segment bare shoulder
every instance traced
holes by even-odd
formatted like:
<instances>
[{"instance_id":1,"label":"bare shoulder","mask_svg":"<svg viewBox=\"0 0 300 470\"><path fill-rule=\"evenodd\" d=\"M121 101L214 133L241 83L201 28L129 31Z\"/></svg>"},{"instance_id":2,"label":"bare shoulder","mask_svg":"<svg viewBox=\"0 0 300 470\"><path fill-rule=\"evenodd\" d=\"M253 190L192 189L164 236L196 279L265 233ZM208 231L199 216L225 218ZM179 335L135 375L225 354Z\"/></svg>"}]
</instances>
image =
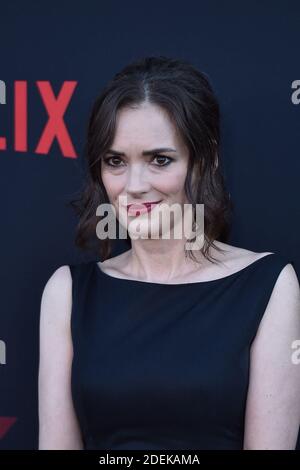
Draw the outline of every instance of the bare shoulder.
<instances>
[{"instance_id":1,"label":"bare shoulder","mask_svg":"<svg viewBox=\"0 0 300 470\"><path fill-rule=\"evenodd\" d=\"M82 449L83 445L80 428L73 404L71 390L71 372L73 353L73 348L70 324L72 301L72 278L69 266L65 265L58 268L47 281L42 295L40 319L40 336L38 386L39 420L39 450Z\"/></svg>"},{"instance_id":2,"label":"bare shoulder","mask_svg":"<svg viewBox=\"0 0 300 470\"><path fill-rule=\"evenodd\" d=\"M263 330L268 331L271 329L277 332L275 336L277 339L284 334L284 329L290 327L294 332L298 330L300 334L300 289L299 280L296 271L291 263L287 263L280 271L275 282L265 311L259 328L259 333L263 334ZM260 336L258 333L258 340Z\"/></svg>"},{"instance_id":3,"label":"bare shoulder","mask_svg":"<svg viewBox=\"0 0 300 470\"><path fill-rule=\"evenodd\" d=\"M251 347L251 355L250 378L245 419L244 449L269 450L288 450L295 449L299 427L300 411L299 397L300 387L300 370L292 360L293 347L294 341L300 337L300 288L297 276L292 264L288 263L283 267L276 280L257 332Z\"/></svg>"},{"instance_id":4,"label":"bare shoulder","mask_svg":"<svg viewBox=\"0 0 300 470\"><path fill-rule=\"evenodd\" d=\"M272 252L257 252L240 247L223 243L219 241L215 241L214 244L223 251L219 252L218 250L214 250L213 254L220 262L225 264L229 269L236 270L242 269L250 264L255 261L263 257L274 253Z\"/></svg>"},{"instance_id":5,"label":"bare shoulder","mask_svg":"<svg viewBox=\"0 0 300 470\"><path fill-rule=\"evenodd\" d=\"M245 248L227 244L219 241L215 241L214 244L219 248L220 248L229 254L234 259L244 258L255 259L260 257L266 254L270 254L273 252L256 252Z\"/></svg>"},{"instance_id":6,"label":"bare shoulder","mask_svg":"<svg viewBox=\"0 0 300 470\"><path fill-rule=\"evenodd\" d=\"M68 285L72 284L72 278L70 268L68 265L63 265L56 269L47 282L44 289L46 289L50 292L54 290L62 290Z\"/></svg>"},{"instance_id":7,"label":"bare shoulder","mask_svg":"<svg viewBox=\"0 0 300 470\"><path fill-rule=\"evenodd\" d=\"M297 274L292 264L288 262L282 269L279 274L277 278L273 289L272 294L277 295L281 295L286 294L293 295L297 297L299 293L299 282ZM250 263L267 255L274 254L273 252L256 252L240 248L234 247L230 247L233 248L232 253L234 253L233 258L235 257L243 263L247 259Z\"/></svg>"},{"instance_id":8,"label":"bare shoulder","mask_svg":"<svg viewBox=\"0 0 300 470\"><path fill-rule=\"evenodd\" d=\"M60 321L64 321L68 320L67 315L63 315L63 312L70 313L70 309L72 301L72 278L70 268L68 265L64 265L55 270L45 285L42 295L41 302L41 319L45 317L51 317L51 319L57 319Z\"/></svg>"},{"instance_id":9,"label":"bare shoulder","mask_svg":"<svg viewBox=\"0 0 300 470\"><path fill-rule=\"evenodd\" d=\"M279 302L281 300L283 308L283 303L287 301L291 302L295 301L297 305L298 309L298 313L300 313L300 289L299 280L296 272L292 264L288 262L283 268L279 274L276 280L272 293L271 300L274 298Z\"/></svg>"},{"instance_id":10,"label":"bare shoulder","mask_svg":"<svg viewBox=\"0 0 300 470\"><path fill-rule=\"evenodd\" d=\"M113 275L117 273L117 274L123 271L128 263L128 259L130 255L131 250L128 250L118 255L105 260L102 262L98 262L99 265L102 271Z\"/></svg>"}]
</instances>

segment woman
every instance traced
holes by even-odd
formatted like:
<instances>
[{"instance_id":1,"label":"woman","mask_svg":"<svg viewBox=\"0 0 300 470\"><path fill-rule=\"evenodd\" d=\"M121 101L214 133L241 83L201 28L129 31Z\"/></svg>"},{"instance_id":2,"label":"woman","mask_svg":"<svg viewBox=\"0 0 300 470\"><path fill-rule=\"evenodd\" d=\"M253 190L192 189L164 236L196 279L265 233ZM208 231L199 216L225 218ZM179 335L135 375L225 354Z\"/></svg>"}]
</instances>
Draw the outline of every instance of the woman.
<instances>
[{"instance_id":1,"label":"woman","mask_svg":"<svg viewBox=\"0 0 300 470\"><path fill-rule=\"evenodd\" d=\"M159 56L145 58L129 65L114 77L95 102L89 121L86 152L88 166L87 179L81 197L72 203L80 216L76 242L83 249L93 238L101 260L59 267L45 285L41 303L39 387L39 449L294 449L298 434L300 410L300 367L291 361L293 341L300 338L300 315L299 284L293 265L280 254L269 252L256 252L224 243L228 234L231 204L226 192L219 161L219 107L207 77L187 62ZM125 227L130 248L117 256L111 257L111 236L105 239L97 210L102 203L109 203L121 227ZM192 207L193 225L179 239L171 236L182 219L176 215L170 218L170 232L162 224L168 217L168 207ZM195 241L197 234L196 207L204 203L204 237L199 249L186 249L186 241Z\"/></svg>"}]
</instances>

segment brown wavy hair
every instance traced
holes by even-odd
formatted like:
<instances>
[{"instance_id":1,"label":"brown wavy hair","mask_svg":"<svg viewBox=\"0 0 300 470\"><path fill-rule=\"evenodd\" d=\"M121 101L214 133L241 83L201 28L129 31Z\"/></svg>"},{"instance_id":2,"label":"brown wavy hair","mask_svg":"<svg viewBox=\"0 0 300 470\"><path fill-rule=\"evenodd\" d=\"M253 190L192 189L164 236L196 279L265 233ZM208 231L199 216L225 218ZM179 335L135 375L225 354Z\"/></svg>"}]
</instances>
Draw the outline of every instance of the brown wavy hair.
<instances>
[{"instance_id":1,"label":"brown wavy hair","mask_svg":"<svg viewBox=\"0 0 300 470\"><path fill-rule=\"evenodd\" d=\"M233 206L225 186L225 181L221 169L220 154L220 114L219 105L206 74L198 70L188 61L161 56L145 57L135 61L126 66L109 81L93 104L89 117L84 152L84 163L87 169L82 187L77 198L72 199L70 204L79 218L75 238L75 245L82 249L95 248L102 261L110 257L112 248L110 239L100 240L96 235L96 226L99 221L96 210L99 205L109 201L101 176L101 160L111 146L114 139L117 111L127 106L140 104L146 101L159 106L165 110L177 129L189 151L189 160L185 186L186 194L191 204L204 204L204 244L201 250L204 256L213 262L213 258L209 255L209 248L212 244L218 251L223 251L214 244L214 240L227 241L229 234ZM196 184L192 185L192 174L195 178ZM193 252L189 250L188 254L195 259ZM127 236L129 246L131 242Z\"/></svg>"}]
</instances>

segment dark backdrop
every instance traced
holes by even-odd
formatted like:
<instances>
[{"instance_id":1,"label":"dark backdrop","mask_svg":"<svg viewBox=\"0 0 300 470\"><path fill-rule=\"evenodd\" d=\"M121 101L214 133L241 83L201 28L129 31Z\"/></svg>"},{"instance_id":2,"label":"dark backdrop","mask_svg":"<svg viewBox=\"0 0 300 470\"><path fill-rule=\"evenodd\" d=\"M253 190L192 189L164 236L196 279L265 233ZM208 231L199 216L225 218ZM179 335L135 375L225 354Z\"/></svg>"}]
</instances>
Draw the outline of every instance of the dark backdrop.
<instances>
[{"instance_id":1,"label":"dark backdrop","mask_svg":"<svg viewBox=\"0 0 300 470\"><path fill-rule=\"evenodd\" d=\"M43 286L57 267L86 259L86 255L77 250L73 241L76 218L65 202L80 186L83 174L82 153L87 118L92 102L108 79L129 61L150 54L161 54L187 59L208 74L220 102L222 115L222 154L226 179L235 207L230 243L250 250L279 252L292 258L298 275L300 271L299 146L300 116L297 91L292 88L293 81L300 79L298 53L300 4L295 1L167 1L86 1L81 3L45 1L7 2L0 5L0 44L1 58L0 79L6 83L6 104L0 105L0 137L0 156L1 252L0 279L1 297L0 338L6 345L6 364L0 364L0 446L4 449L32 449L38 446L37 378L38 364L39 309ZM48 118L46 102L50 103L52 94L57 95L61 91L66 106L59 138L50 139L51 126L45 129ZM117 252L124 247L117 245Z\"/></svg>"}]
</instances>

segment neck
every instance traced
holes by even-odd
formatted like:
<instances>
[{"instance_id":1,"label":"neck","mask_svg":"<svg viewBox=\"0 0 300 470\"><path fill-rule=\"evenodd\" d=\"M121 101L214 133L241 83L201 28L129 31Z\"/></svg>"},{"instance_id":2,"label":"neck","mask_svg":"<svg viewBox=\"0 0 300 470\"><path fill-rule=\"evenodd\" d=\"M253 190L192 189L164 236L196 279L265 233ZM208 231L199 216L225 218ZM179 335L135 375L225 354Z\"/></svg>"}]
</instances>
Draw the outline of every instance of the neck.
<instances>
[{"instance_id":1,"label":"neck","mask_svg":"<svg viewBox=\"0 0 300 470\"><path fill-rule=\"evenodd\" d=\"M128 251L128 255L126 264L130 271L132 276L150 281L168 282L184 275L200 269L202 266L207 265L207 261L200 250L194 250L193 253L198 260L195 261L185 254L184 247L186 239L139 239L137 240L132 240L132 249Z\"/></svg>"}]
</instances>

